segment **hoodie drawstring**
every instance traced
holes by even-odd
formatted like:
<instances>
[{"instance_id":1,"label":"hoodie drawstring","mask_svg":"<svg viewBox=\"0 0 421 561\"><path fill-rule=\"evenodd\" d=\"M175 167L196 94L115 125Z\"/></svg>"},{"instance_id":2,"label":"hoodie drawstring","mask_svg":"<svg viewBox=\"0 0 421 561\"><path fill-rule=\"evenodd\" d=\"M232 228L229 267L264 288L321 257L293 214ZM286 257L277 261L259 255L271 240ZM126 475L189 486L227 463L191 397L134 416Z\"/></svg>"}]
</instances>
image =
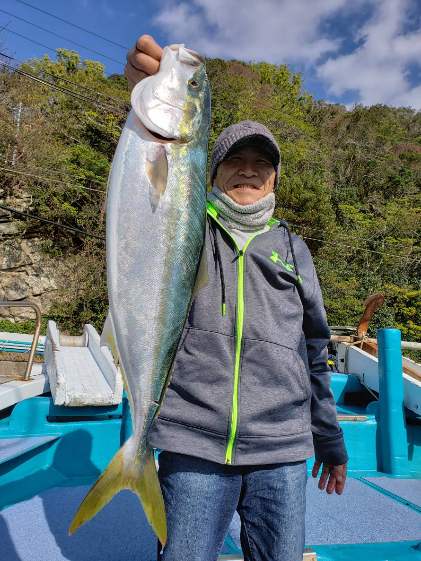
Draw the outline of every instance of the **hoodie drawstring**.
<instances>
[{"instance_id":1,"label":"hoodie drawstring","mask_svg":"<svg viewBox=\"0 0 421 561\"><path fill-rule=\"evenodd\" d=\"M220 253L218 241L217 237L215 221L211 219L208 214L207 218L211 229L213 234L214 243L216 260L217 260L220 273L221 287L222 292L221 299L222 299L221 306L221 311L222 315L226 315L226 295L225 282L222 264L222 259Z\"/></svg>"},{"instance_id":2,"label":"hoodie drawstring","mask_svg":"<svg viewBox=\"0 0 421 561\"><path fill-rule=\"evenodd\" d=\"M219 247L215 221L207 214L207 218L211 232L212 231L214 242L214 254L219 267L221 286L221 311L222 315L226 315L226 291L224 275L222 264L222 260ZM286 221L280 220L278 227L284 227L287 231L293 260L298 284L301 285L303 281L299 271L293 246L292 237L289 227Z\"/></svg>"}]
</instances>

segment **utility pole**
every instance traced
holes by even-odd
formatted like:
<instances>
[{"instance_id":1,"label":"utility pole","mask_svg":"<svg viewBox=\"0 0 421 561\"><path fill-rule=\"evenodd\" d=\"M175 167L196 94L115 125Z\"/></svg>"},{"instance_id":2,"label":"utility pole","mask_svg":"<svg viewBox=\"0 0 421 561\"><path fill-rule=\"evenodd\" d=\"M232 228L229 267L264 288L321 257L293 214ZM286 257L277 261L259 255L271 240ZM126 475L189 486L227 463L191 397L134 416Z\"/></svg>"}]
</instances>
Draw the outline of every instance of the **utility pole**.
<instances>
[{"instance_id":1,"label":"utility pole","mask_svg":"<svg viewBox=\"0 0 421 561\"><path fill-rule=\"evenodd\" d=\"M15 166L16 162L17 152L17 148L18 138L21 120L22 108L22 102L20 102L16 109L15 107L14 116L16 125L15 144L13 151L11 165Z\"/></svg>"}]
</instances>

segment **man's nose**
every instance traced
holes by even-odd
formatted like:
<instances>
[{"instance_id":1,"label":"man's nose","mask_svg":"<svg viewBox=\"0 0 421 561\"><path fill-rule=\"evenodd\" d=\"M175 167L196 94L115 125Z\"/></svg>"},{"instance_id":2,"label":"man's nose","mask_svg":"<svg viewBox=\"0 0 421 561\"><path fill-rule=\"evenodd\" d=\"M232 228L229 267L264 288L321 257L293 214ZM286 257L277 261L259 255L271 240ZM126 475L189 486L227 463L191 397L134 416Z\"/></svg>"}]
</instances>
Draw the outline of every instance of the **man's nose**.
<instances>
[{"instance_id":1,"label":"man's nose","mask_svg":"<svg viewBox=\"0 0 421 561\"><path fill-rule=\"evenodd\" d=\"M243 163L239 169L237 174L241 174L247 176L245 177L250 177L254 175L257 175L257 171L254 166L249 163Z\"/></svg>"}]
</instances>

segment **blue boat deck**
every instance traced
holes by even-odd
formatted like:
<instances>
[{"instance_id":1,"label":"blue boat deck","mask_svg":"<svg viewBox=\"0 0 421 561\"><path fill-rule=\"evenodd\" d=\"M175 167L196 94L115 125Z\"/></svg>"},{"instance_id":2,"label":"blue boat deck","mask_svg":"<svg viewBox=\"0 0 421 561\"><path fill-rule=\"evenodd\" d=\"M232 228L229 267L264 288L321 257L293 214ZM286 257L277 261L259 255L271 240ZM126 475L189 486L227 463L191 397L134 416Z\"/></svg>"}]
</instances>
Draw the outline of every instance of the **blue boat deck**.
<instances>
[{"instance_id":1,"label":"blue boat deck","mask_svg":"<svg viewBox=\"0 0 421 561\"><path fill-rule=\"evenodd\" d=\"M68 536L67 529L82 499L118 449L132 432L126 395L118 406L74 408L55 406L49 393L23 400L0 414L0 561L156 561L156 541L145 518L138 498L129 491L122 491L93 519L72 536ZM331 386L337 405L338 418L344 433L349 457L347 481L343 495L329 494L317 488L319 477L313 479L310 472L315 458L308 459L306 530L306 545L317 554L317 561L421 561L421 416L409 415L402 421L400 433L392 431L395 444L399 435L399 448L392 451L393 471L383 470L386 432L382 424L381 403L372 397L353 375L332 373ZM241 559L239 517L235 515L226 539L221 559Z\"/></svg>"},{"instance_id":2,"label":"blue boat deck","mask_svg":"<svg viewBox=\"0 0 421 561\"><path fill-rule=\"evenodd\" d=\"M156 561L156 541L147 523L137 497L129 491L122 491L92 520L71 537L66 534L73 515L90 486L51 488L30 499L8 507L0 513L0 528L1 560L11 561ZM373 478L348 478L344 493L340 496L320 491L317 487L317 480L309 475L307 486L306 543L318 553L318 559L329 559L330 547L321 547L334 545L336 551L340 544L378 544L381 552L381 545L391 542L408 542L414 554L413 559L421 559L421 545L418 552L414 547L418 540L421 544L421 479L413 480L381 477ZM235 515L223 553L228 554L240 549L239 538L239 517ZM404 561L410 561L413 557L406 557ZM377 486L367 485L366 480ZM310 470L313 462L307 462Z\"/></svg>"}]
</instances>

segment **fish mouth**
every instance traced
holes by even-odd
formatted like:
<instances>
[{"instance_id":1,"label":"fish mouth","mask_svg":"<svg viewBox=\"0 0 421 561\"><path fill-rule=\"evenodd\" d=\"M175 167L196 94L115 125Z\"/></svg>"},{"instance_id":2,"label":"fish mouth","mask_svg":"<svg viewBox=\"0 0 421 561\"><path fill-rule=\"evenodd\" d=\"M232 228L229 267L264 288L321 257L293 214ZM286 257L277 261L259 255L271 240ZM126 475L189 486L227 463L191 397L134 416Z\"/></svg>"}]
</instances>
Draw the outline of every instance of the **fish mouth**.
<instances>
[{"instance_id":1,"label":"fish mouth","mask_svg":"<svg viewBox=\"0 0 421 561\"><path fill-rule=\"evenodd\" d=\"M166 144L170 143L175 144L185 144L189 142L191 140L188 138L182 137L178 137L164 136L157 132L150 129L150 128L146 127L144 123L142 121L141 123L143 127L147 132L150 135L158 142Z\"/></svg>"},{"instance_id":2,"label":"fish mouth","mask_svg":"<svg viewBox=\"0 0 421 561\"><path fill-rule=\"evenodd\" d=\"M160 143L172 143L179 142L181 141L177 138L169 136L164 136L153 130L145 125L145 123L137 116L138 121L141 125L144 131L146 131L148 135L150 135L153 139L154 140Z\"/></svg>"},{"instance_id":3,"label":"fish mouth","mask_svg":"<svg viewBox=\"0 0 421 561\"><path fill-rule=\"evenodd\" d=\"M162 142L178 142L178 139L177 139L173 137L166 137L145 127L149 134L151 134L153 137Z\"/></svg>"},{"instance_id":4,"label":"fish mouth","mask_svg":"<svg viewBox=\"0 0 421 561\"><path fill-rule=\"evenodd\" d=\"M157 131L152 128L153 124L152 122L148 122L149 127L144 122L135 111L137 121L144 133L148 140L152 140L158 143L165 144L185 144L189 142L191 138L183 136L168 136L164 135Z\"/></svg>"}]
</instances>

